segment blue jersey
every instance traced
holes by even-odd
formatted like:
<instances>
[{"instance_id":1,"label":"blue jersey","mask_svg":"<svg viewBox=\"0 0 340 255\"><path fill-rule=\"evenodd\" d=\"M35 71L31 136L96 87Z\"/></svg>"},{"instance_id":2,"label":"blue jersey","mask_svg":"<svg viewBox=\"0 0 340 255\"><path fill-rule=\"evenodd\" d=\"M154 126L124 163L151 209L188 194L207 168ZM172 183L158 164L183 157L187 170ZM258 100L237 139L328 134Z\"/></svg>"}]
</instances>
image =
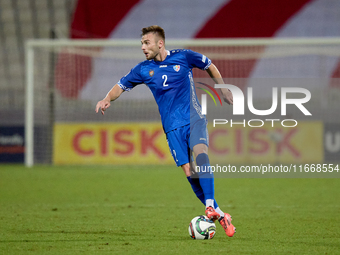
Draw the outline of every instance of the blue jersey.
<instances>
[{"instance_id":1,"label":"blue jersey","mask_svg":"<svg viewBox=\"0 0 340 255\"><path fill-rule=\"evenodd\" d=\"M118 85L124 90L128 91L138 84L146 84L150 89L158 105L165 134L166 133L179 127L193 123L200 119L205 119L201 112L201 107L197 98L192 73L192 69L195 67L205 70L210 66L211 60L202 54L189 50L169 50L165 60L160 62L159 61L149 60L144 61L135 66L127 75L120 79Z\"/></svg>"}]
</instances>

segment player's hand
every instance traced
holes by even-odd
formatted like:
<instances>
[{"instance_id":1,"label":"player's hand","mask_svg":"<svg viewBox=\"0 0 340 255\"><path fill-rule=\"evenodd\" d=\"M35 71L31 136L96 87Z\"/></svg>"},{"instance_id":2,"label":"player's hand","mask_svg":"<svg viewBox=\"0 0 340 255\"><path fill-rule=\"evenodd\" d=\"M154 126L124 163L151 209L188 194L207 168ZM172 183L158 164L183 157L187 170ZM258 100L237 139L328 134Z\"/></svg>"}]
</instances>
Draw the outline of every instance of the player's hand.
<instances>
[{"instance_id":1,"label":"player's hand","mask_svg":"<svg viewBox=\"0 0 340 255\"><path fill-rule=\"evenodd\" d=\"M230 90L228 89L223 91L222 92L224 101L230 105L233 105L233 96Z\"/></svg>"},{"instance_id":2,"label":"player's hand","mask_svg":"<svg viewBox=\"0 0 340 255\"><path fill-rule=\"evenodd\" d=\"M104 100L99 101L96 106L96 109L95 110L97 114L100 109L101 112L103 116L105 111L105 110L110 107L110 101L108 100L102 99Z\"/></svg>"}]
</instances>

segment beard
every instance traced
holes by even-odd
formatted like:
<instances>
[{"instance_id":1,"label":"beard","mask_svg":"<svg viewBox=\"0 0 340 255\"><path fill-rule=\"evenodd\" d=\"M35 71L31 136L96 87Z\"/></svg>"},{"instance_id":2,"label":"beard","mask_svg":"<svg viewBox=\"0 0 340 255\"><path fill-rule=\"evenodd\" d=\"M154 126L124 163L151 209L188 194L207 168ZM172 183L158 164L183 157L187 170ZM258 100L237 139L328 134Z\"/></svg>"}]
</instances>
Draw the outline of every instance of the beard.
<instances>
[{"instance_id":1,"label":"beard","mask_svg":"<svg viewBox=\"0 0 340 255\"><path fill-rule=\"evenodd\" d=\"M148 52L146 56L147 61L148 60L155 59L159 54L159 52Z\"/></svg>"}]
</instances>

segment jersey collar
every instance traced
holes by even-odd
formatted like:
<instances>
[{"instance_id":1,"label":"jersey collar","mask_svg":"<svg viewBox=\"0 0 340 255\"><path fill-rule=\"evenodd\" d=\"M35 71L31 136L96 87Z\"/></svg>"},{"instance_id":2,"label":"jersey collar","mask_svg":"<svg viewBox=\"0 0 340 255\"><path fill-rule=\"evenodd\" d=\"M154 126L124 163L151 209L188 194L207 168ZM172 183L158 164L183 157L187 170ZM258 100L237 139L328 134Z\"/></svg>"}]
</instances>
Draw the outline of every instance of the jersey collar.
<instances>
[{"instance_id":1,"label":"jersey collar","mask_svg":"<svg viewBox=\"0 0 340 255\"><path fill-rule=\"evenodd\" d=\"M151 61L157 64L161 64L163 62L167 59L167 57L162 61L155 61L154 59L148 60ZM169 50L165 50L167 51L167 56L170 56L170 51Z\"/></svg>"}]
</instances>

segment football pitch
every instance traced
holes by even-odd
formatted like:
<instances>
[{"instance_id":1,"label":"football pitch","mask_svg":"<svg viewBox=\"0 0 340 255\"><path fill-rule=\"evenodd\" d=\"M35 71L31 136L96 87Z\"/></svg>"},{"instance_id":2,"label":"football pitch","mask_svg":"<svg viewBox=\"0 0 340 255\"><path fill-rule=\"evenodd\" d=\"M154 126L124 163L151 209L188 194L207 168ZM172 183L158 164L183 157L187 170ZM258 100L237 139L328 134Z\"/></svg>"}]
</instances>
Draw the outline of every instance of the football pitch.
<instances>
[{"instance_id":1,"label":"football pitch","mask_svg":"<svg viewBox=\"0 0 340 255\"><path fill-rule=\"evenodd\" d=\"M181 169L174 166L37 166L30 169L17 165L0 165L0 254L183 254L340 254L340 179L215 179L215 187L216 199L222 209L232 215L237 232L231 239L226 236L221 226L217 223L217 232L213 240L192 240L188 233L188 224L193 217L204 214L204 207L195 196Z\"/></svg>"}]
</instances>

